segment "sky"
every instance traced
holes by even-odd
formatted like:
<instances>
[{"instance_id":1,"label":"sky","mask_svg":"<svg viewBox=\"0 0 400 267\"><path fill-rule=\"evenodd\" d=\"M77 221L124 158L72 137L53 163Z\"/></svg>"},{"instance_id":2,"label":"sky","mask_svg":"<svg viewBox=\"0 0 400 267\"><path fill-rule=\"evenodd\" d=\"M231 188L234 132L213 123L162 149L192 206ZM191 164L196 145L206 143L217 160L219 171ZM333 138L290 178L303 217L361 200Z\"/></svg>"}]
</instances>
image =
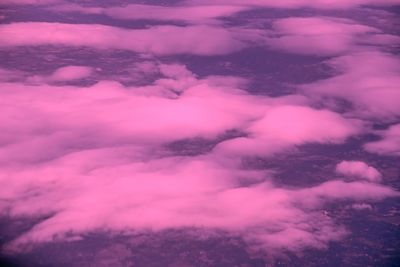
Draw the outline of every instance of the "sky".
<instances>
[{"instance_id":1,"label":"sky","mask_svg":"<svg viewBox=\"0 0 400 267\"><path fill-rule=\"evenodd\" d=\"M23 220L35 222L30 227L2 240L2 254L7 255L25 254L36 247L57 242L77 242L93 232L113 233L126 236L142 232L158 232L170 229L197 229L198 235L223 233L241 238L249 251L259 251L273 258L286 253L298 253L310 249L317 251L329 250L332 242L347 242L353 231L327 210L331 207L354 212L379 213L376 206L389 199L398 199L400 185L398 181L400 149L400 70L398 18L395 11L400 4L399 0L297 0L125 1L3 0L0 16L0 215L3 221ZM307 172L296 165L290 166L293 158L301 161L302 156L310 158ZM325 163L316 158L341 150ZM318 152L306 152L306 147L318 147ZM294 170L286 176L279 175L288 168ZM278 162L275 167L269 167L268 162ZM314 171L318 177L308 176Z\"/></svg>"}]
</instances>

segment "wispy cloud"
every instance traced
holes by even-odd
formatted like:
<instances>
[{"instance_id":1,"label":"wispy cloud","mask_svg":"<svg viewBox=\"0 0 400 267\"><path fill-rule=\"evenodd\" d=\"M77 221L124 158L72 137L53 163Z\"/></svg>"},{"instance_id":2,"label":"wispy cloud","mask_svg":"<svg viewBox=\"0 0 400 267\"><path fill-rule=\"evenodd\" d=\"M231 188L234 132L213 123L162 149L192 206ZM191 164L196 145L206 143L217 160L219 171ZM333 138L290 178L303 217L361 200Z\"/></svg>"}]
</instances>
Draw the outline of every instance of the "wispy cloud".
<instances>
[{"instance_id":1,"label":"wispy cloud","mask_svg":"<svg viewBox=\"0 0 400 267\"><path fill-rule=\"evenodd\" d=\"M354 0L356 1L340 0L335 1L329 0L218 0L214 1L210 0L187 0L186 3L190 5L213 4L220 5L246 5L260 7L288 8L290 9L295 8L309 7L321 9L338 9L355 7L363 5L390 6L399 4L399 0L383 0L378 2L373 0Z\"/></svg>"},{"instance_id":2,"label":"wispy cloud","mask_svg":"<svg viewBox=\"0 0 400 267\"><path fill-rule=\"evenodd\" d=\"M89 14L103 14L117 19L136 20L141 19L163 21L180 21L199 24L215 23L219 22L216 19L224 17L228 17L237 13L248 9L248 7L243 6L221 5L213 5L207 6L203 5L195 6L173 6L173 7L149 5L144 5L132 4L124 6L117 6L105 8L93 7L85 7L74 4L68 4L62 5L53 6L49 8L51 10L65 12L79 12Z\"/></svg>"},{"instance_id":3,"label":"wispy cloud","mask_svg":"<svg viewBox=\"0 0 400 267\"><path fill-rule=\"evenodd\" d=\"M245 154L254 155L267 155L295 145L311 142L326 143L342 141L360 130L356 123L345 119L333 112L295 105L296 100L290 98L272 99L268 97L255 97L237 89L212 84L215 78L199 80L184 67L176 65L162 65L161 71L181 84L186 84L180 80L192 79L179 95L172 98L156 94L144 97L136 88L126 88L114 82L102 82L91 87L53 86L48 85L34 86L11 83L2 84L2 125L8 125L10 130L2 132L0 160L3 171L1 181L9 181L7 187L1 189L2 210L12 216L36 216L45 215L49 217L8 245L7 249L20 249L32 242L43 242L100 229L110 231L127 231L131 229L146 229L159 230L174 227L198 227L208 229L222 229L240 235L257 247L295 250L306 247L326 247L329 241L340 239L346 233L341 227L317 211L323 203L339 199L358 201L373 201L397 195L391 188L372 183L333 181L310 187L291 189L275 186L266 171L241 170L234 157ZM214 152L195 157L173 157L161 145L174 140L197 137L214 138L230 129L237 129L245 132L250 137L222 142ZM168 83L156 82L154 86L160 86L169 91ZM254 185L242 186L243 181Z\"/></svg>"}]
</instances>

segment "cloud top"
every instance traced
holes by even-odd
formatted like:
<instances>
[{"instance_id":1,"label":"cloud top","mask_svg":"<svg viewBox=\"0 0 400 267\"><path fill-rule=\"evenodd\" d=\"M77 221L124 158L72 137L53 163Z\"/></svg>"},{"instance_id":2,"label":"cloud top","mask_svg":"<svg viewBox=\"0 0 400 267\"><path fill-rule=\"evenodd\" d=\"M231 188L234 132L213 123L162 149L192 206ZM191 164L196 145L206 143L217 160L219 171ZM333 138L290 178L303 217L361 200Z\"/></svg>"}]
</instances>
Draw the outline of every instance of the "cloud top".
<instances>
[{"instance_id":1,"label":"cloud top","mask_svg":"<svg viewBox=\"0 0 400 267\"><path fill-rule=\"evenodd\" d=\"M362 179L365 179L374 182L378 182L381 180L382 176L374 167L369 166L365 163L360 161L341 161L336 167L336 172L342 174L346 176L354 177Z\"/></svg>"},{"instance_id":2,"label":"cloud top","mask_svg":"<svg viewBox=\"0 0 400 267\"><path fill-rule=\"evenodd\" d=\"M380 136L381 134L382 139L374 142L370 142L366 144L364 146L367 151L378 154L385 155L399 156L400 154L400 124L395 124L397 125L392 125L389 129L379 132Z\"/></svg>"},{"instance_id":3,"label":"cloud top","mask_svg":"<svg viewBox=\"0 0 400 267\"><path fill-rule=\"evenodd\" d=\"M371 166L356 159L381 155L375 164L399 157L400 115L400 59L392 53L400 39L383 26L389 20L379 20L380 25L372 25L384 14L369 7L366 13L378 16L359 19L358 15L350 19L310 14L364 14L364 5L391 5L399 1L289 0L248 0L184 1L162 6L129 3L125 6L87 1L82 5L30 0L17 1L7 0L6 5L22 4L5 13L8 24L0 25L0 47L6 60L0 64L0 185L0 216L25 220L38 219L35 225L6 244L2 249L9 252L22 252L38 242L76 240L94 231L127 235L140 231L195 228L203 232L223 233L242 238L249 247L275 255L309 249L327 249L331 242L342 240L350 232L337 221L337 214L380 212L373 207L374 202L400 195L383 165ZM31 20L37 20L48 13L51 20L64 22L18 22L8 13L28 9L34 13ZM290 163L304 156L305 164L294 170ZM311 9L342 9L355 8L354 12L318 11ZM355 157L346 161L333 155L343 155ZM343 151L344 147L358 147L350 153ZM298 85L298 76L310 82ZM371 133L379 140L370 142ZM326 211L334 206L336 214ZM385 174L385 185L380 172Z\"/></svg>"}]
</instances>

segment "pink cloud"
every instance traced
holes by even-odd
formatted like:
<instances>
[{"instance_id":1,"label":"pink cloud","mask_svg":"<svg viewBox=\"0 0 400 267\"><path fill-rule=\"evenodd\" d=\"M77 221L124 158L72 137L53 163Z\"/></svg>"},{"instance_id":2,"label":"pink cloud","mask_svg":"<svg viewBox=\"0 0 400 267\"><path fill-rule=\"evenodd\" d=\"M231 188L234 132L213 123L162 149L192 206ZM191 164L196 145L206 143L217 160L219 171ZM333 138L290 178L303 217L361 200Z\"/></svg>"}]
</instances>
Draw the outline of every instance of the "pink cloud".
<instances>
[{"instance_id":1,"label":"pink cloud","mask_svg":"<svg viewBox=\"0 0 400 267\"><path fill-rule=\"evenodd\" d=\"M272 30L252 26L224 27L220 18L236 15L240 11L264 7L283 8L350 8L365 4L382 5L396 4L397 0L374 1L370 0L248 0L194 1L171 7L143 5L105 8L66 5L52 6L52 10L100 14L119 19L179 20L191 25L186 27L167 25L136 29L127 29L95 24L72 24L37 22L15 23L0 25L0 47L52 45L127 50L139 53L142 60L102 81L100 68L72 65L56 69L51 74L39 76L17 71L0 69L0 150L0 214L12 218L43 218L39 223L6 244L3 249L8 252L22 252L34 243L75 240L85 234L95 231L124 234L140 231L157 231L174 228L195 228L205 232L222 231L243 238L251 248L266 250L270 256L282 251L296 252L310 248L327 249L330 242L342 240L349 232L323 209L330 203L338 203L336 209L372 210L371 203L400 195L396 189L378 183L382 177L378 170L361 161L343 161L336 166L336 172L355 181L332 180L318 184L290 187L275 183L272 170L248 170L241 165L242 157L271 157L274 153L287 152L305 144L341 144L349 138L369 131L367 119L395 122L400 114L399 59L395 56L378 51L381 45L396 44L399 39L372 27L358 24L352 20L327 17L304 17L276 19L272 24ZM187 54L207 56L229 54L254 44L294 53L336 57L326 62L339 75L301 86L302 95L288 95L274 98L264 95L252 95L243 90L251 81L235 76L210 76L201 78L181 64L165 64L156 56ZM375 131L382 139L363 146L367 151L384 155L400 155L400 125L396 124L384 131ZM211 143L210 148L189 156L179 156L170 148L170 144L197 142L200 147L203 141ZM62 82L82 79L93 76L101 81L91 86L62 86ZM338 99L350 102L353 109L343 114L335 112ZM142 86L124 86L115 80L129 83L150 76L154 81ZM10 4L38 4L54 2L35 0L5 0ZM241 137L228 136L231 132L240 133Z\"/></svg>"},{"instance_id":2,"label":"pink cloud","mask_svg":"<svg viewBox=\"0 0 400 267\"><path fill-rule=\"evenodd\" d=\"M318 110L303 106L285 105L278 105L267 110L264 116L250 124L245 130L249 136L234 139L221 143L217 146L216 150L223 153L245 155L267 155L284 150L293 146L308 143L339 143L344 141L347 137L358 134L362 129L362 124L358 121L345 119L338 114L327 110Z\"/></svg>"},{"instance_id":3,"label":"pink cloud","mask_svg":"<svg viewBox=\"0 0 400 267\"><path fill-rule=\"evenodd\" d=\"M229 30L208 26L190 26L186 27L170 26L155 26L147 29L131 30L102 25L86 24L71 24L36 22L26 22L22 23L5 24L0 26L0 46L16 46L53 45L86 46L101 49L113 48L129 50L142 53L165 54L183 54L212 55L225 54L239 50L244 47L243 43L235 39L233 35ZM202 37L207 34L207 38Z\"/></svg>"},{"instance_id":4,"label":"pink cloud","mask_svg":"<svg viewBox=\"0 0 400 267\"><path fill-rule=\"evenodd\" d=\"M185 2L189 5L209 5L213 4L218 5L244 5L260 7L290 8L296 8L309 7L323 9L334 9L349 8L364 5L387 6L396 5L400 4L400 0L383 0L378 2L373 0L356 0L352 1L346 0L189 0Z\"/></svg>"},{"instance_id":5,"label":"pink cloud","mask_svg":"<svg viewBox=\"0 0 400 267\"><path fill-rule=\"evenodd\" d=\"M310 188L288 189L276 187L271 182L264 182L248 187L240 187L238 182L242 176L258 179L266 175L262 172L244 171L231 166L216 164L214 156L210 155L196 158L167 158L142 161L143 151L125 146L121 147L89 150L76 152L51 162L30 168L8 170L1 179L13 178L7 187L1 189L0 193L3 199L8 199L9 204L5 205L11 216L33 216L41 214L54 214L9 244L6 249L19 249L32 242L43 242L64 239L67 234L75 236L98 229L109 231L124 232L146 230L150 229L155 231L175 227L197 227L207 229L221 229L243 236L249 243L271 250L283 248L296 251L308 247L326 248L328 242L342 238L345 233L342 226L335 225L331 218L325 216L318 211L325 202L340 200L363 200L374 201L399 195L390 188L374 184L357 182L349 183L338 181L328 182Z\"/></svg>"},{"instance_id":6,"label":"pink cloud","mask_svg":"<svg viewBox=\"0 0 400 267\"><path fill-rule=\"evenodd\" d=\"M346 34L350 34L370 32L377 32L378 30L374 28L367 26L357 24L350 20L330 17L290 17L276 20L273 25L273 28L277 31L283 34L306 35L325 35Z\"/></svg>"},{"instance_id":7,"label":"pink cloud","mask_svg":"<svg viewBox=\"0 0 400 267\"><path fill-rule=\"evenodd\" d=\"M328 79L321 80L311 84L302 86L306 93L313 97L319 96L344 99L353 103L353 109L351 115L364 118L393 120L400 115L400 107L398 99L400 99L400 79L398 75L400 72L400 60L396 56L376 51L368 51L335 58L327 62L330 66L343 73Z\"/></svg>"},{"instance_id":8,"label":"pink cloud","mask_svg":"<svg viewBox=\"0 0 400 267\"><path fill-rule=\"evenodd\" d=\"M399 41L399 37L383 34L378 30L371 27L358 24L350 20L327 17L309 17L305 18L301 17L293 17L275 20L273 24L273 31L281 36L277 37L270 37L266 39L266 44L272 48L300 54L333 55L338 55L361 50L360 43L373 44L382 44L395 43Z\"/></svg>"},{"instance_id":9,"label":"pink cloud","mask_svg":"<svg viewBox=\"0 0 400 267\"><path fill-rule=\"evenodd\" d=\"M235 87L244 83L243 79L229 77L213 76L200 80L183 66L160 64L160 71L165 77L157 80L150 86L125 88L117 82L104 81L90 87L56 86L45 85L37 86L7 83L2 85L3 123L11 126L12 131L4 131L0 141L9 144L0 151L0 162L34 162L51 159L79 149L82 143L87 148L112 145L116 143L143 143L156 145L182 139L199 137L213 139L229 130L236 129L248 133L250 137L235 139L221 143L217 149L224 147L227 152L236 149L242 153L270 154L297 145L313 142L322 143L341 142L360 131L362 125L357 121L344 119L338 114L328 111L311 109L300 105L306 103L304 98L293 96L275 98L251 96ZM38 120L43 121L43 125L33 123ZM76 75L74 66L72 74Z\"/></svg>"},{"instance_id":10,"label":"pink cloud","mask_svg":"<svg viewBox=\"0 0 400 267\"><path fill-rule=\"evenodd\" d=\"M32 162L46 160L79 149L81 142L86 147L108 146L117 143L138 143L158 144L181 139L199 137L214 138L228 130L240 127L264 109L260 101L242 91L223 85L222 77L218 80L219 85L211 80L197 80L195 76L182 67L161 65L161 72L171 77L159 79L151 86L126 88L115 82L103 81L91 87L54 86L46 85L36 86L8 83L1 84L2 92L1 104L3 108L1 119L3 123L9 125L9 130L2 132L0 142L8 145L0 149L0 162ZM228 77L228 86L233 80ZM76 75L74 67L72 74Z\"/></svg>"},{"instance_id":11,"label":"pink cloud","mask_svg":"<svg viewBox=\"0 0 400 267\"><path fill-rule=\"evenodd\" d=\"M241 11L248 9L248 7L227 5L225 6L221 5L199 6L177 6L171 7L151 5L132 4L121 7L118 6L106 8L88 7L84 7L74 4L65 4L67 5L62 5L50 7L49 9L58 11L71 12L78 12L96 14L104 14L113 18L130 20L141 19L172 21L183 21L193 23L215 23L217 18L230 16Z\"/></svg>"},{"instance_id":12,"label":"pink cloud","mask_svg":"<svg viewBox=\"0 0 400 267\"><path fill-rule=\"evenodd\" d=\"M198 82L195 76L191 72L187 70L185 66L179 65L178 64L170 65L160 64L159 67L160 73L167 77L156 80L156 84L162 87L168 88L176 92L181 92L190 87L195 86Z\"/></svg>"},{"instance_id":13,"label":"pink cloud","mask_svg":"<svg viewBox=\"0 0 400 267\"><path fill-rule=\"evenodd\" d=\"M343 181L338 180L336 181L332 181L326 182L318 186L308 189L300 190L297 196L299 201L304 205L310 207L315 207L321 205L325 201L333 201L339 199L355 200L359 201L362 200L366 200L375 201L384 198L388 196L398 196L398 192L394 191L391 189L385 186L367 182L355 182L347 183Z\"/></svg>"},{"instance_id":14,"label":"pink cloud","mask_svg":"<svg viewBox=\"0 0 400 267\"><path fill-rule=\"evenodd\" d=\"M400 156L400 124L398 124L390 126L390 128L384 131L379 131L377 132L381 135L382 139L374 142L367 143L364 147L367 151L383 155L387 155Z\"/></svg>"},{"instance_id":15,"label":"pink cloud","mask_svg":"<svg viewBox=\"0 0 400 267\"><path fill-rule=\"evenodd\" d=\"M60 3L63 1L59 0L2 0L0 4L1 5L43 5L56 3Z\"/></svg>"},{"instance_id":16,"label":"pink cloud","mask_svg":"<svg viewBox=\"0 0 400 267\"><path fill-rule=\"evenodd\" d=\"M26 78L24 77L28 75L28 74L24 72L20 71L4 69L5 68L0 68L0 81L3 82L15 80L22 80Z\"/></svg>"},{"instance_id":17,"label":"pink cloud","mask_svg":"<svg viewBox=\"0 0 400 267\"><path fill-rule=\"evenodd\" d=\"M67 66L57 69L49 78L50 80L55 81L64 81L75 80L85 78L91 75L92 71L92 67L80 66Z\"/></svg>"},{"instance_id":18,"label":"pink cloud","mask_svg":"<svg viewBox=\"0 0 400 267\"><path fill-rule=\"evenodd\" d=\"M75 66L67 66L56 69L52 74L46 75L33 75L28 72L14 70L0 69L0 81L5 82L25 82L29 84L33 84L38 85L45 83L49 83L65 81L70 81L77 80L89 77L93 72L93 68L85 66Z\"/></svg>"},{"instance_id":19,"label":"pink cloud","mask_svg":"<svg viewBox=\"0 0 400 267\"><path fill-rule=\"evenodd\" d=\"M353 204L351 207L356 210L372 210L372 206L368 204L362 203L363 204L359 204L355 203L357 204Z\"/></svg>"},{"instance_id":20,"label":"pink cloud","mask_svg":"<svg viewBox=\"0 0 400 267\"><path fill-rule=\"evenodd\" d=\"M0 133L0 183L7 185L0 188L0 213L13 217L48 217L5 246L6 251L24 251L26 244L78 238L83 234L93 231L115 232L128 234L132 231L150 230L155 231L172 228L195 227L205 231L222 230L242 237L252 246L273 251L283 249L297 251L306 248L326 248L330 241L339 240L345 236L346 230L321 212L324 203L341 200L350 201L374 201L399 195L393 189L375 183L332 181L313 186L287 189L273 184L269 171L242 170L237 162L240 155L266 155L306 143L336 143L360 132L363 128L359 121L346 119L334 112L306 107L307 100L300 96L288 96L276 98L250 95L235 87L246 82L241 78L214 76L199 79L184 66L159 64L158 69L164 77L145 87L125 87L116 82L104 81L90 87L41 85L35 86L17 83L1 83L0 123L8 128ZM215 151L200 156L184 157L173 156L164 146L170 142L198 137L214 139L232 128L249 134L242 145L238 139L222 142ZM76 68L66 74L74 77ZM243 187L243 180L253 185ZM146 72L145 65L137 67ZM232 154L232 147L237 148Z\"/></svg>"},{"instance_id":21,"label":"pink cloud","mask_svg":"<svg viewBox=\"0 0 400 267\"><path fill-rule=\"evenodd\" d=\"M373 167L369 166L365 163L360 161L341 161L336 167L336 172L342 174L346 176L354 177L368 180L372 182L380 182L382 175Z\"/></svg>"}]
</instances>

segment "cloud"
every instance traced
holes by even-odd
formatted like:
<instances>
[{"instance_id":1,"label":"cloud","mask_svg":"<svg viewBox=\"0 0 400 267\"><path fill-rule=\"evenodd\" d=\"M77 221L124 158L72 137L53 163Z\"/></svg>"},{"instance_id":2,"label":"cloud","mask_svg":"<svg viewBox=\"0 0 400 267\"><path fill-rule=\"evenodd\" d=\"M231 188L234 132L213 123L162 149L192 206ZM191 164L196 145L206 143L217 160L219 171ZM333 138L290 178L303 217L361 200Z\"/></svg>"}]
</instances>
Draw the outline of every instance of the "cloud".
<instances>
[{"instance_id":1,"label":"cloud","mask_svg":"<svg viewBox=\"0 0 400 267\"><path fill-rule=\"evenodd\" d=\"M364 147L367 151L383 155L387 155L400 156L400 124L395 124L397 125L391 125L389 129L382 131L378 131L382 138L381 140L365 144Z\"/></svg>"},{"instance_id":2,"label":"cloud","mask_svg":"<svg viewBox=\"0 0 400 267\"><path fill-rule=\"evenodd\" d=\"M85 66L66 66L57 69L50 75L45 76L41 75L35 75L27 77L26 78L26 82L29 83L35 84L37 85L45 83L62 82L73 81L83 79L89 77L93 72L93 68Z\"/></svg>"},{"instance_id":3,"label":"cloud","mask_svg":"<svg viewBox=\"0 0 400 267\"><path fill-rule=\"evenodd\" d=\"M399 0L383 0L378 2L373 0L356 0L352 1L344 0L214 0L190 0L185 2L190 5L202 5L200 4L209 5L213 4L218 5L245 5L259 7L286 8L299 8L308 7L322 9L338 9L355 7L365 5L385 6L398 5L400 2Z\"/></svg>"},{"instance_id":4,"label":"cloud","mask_svg":"<svg viewBox=\"0 0 400 267\"><path fill-rule=\"evenodd\" d=\"M395 121L400 115L400 107L398 99L400 99L400 79L398 75L400 71L400 62L399 58L391 54L375 51L367 51L339 57L327 61L327 64L336 70L340 74L328 79L320 80L311 84L301 86L307 94L313 97L319 96L334 99L342 99L348 101L352 104L351 109L347 111L352 115L358 117L376 120Z\"/></svg>"},{"instance_id":5,"label":"cloud","mask_svg":"<svg viewBox=\"0 0 400 267\"><path fill-rule=\"evenodd\" d=\"M147 19L163 21L178 20L191 25L187 26L162 25L139 29L127 29L96 24L73 24L38 22L25 22L0 25L0 46L6 49L25 46L87 47L106 50L121 49L141 54L140 60L104 78L97 66L66 65L41 76L5 69L0 70L0 126L0 184L0 214L11 218L38 219L33 227L5 245L5 251L23 252L27 245L58 240L72 240L94 231L128 234L137 231L157 231L174 228L197 228L203 231L221 231L242 237L250 247L265 250L270 254L280 251L296 252L310 248L326 249L330 242L342 240L349 232L323 209L334 203L336 208L371 209L371 203L390 197L399 197L399 191L379 183L382 175L374 168L360 161L342 161L335 170L342 175L358 179L328 179L339 175L327 173L323 183L291 187L276 183L272 170L248 170L242 157L271 157L276 153L288 152L306 144L343 144L350 137L368 133L370 120L395 122L400 114L398 85L399 61L395 56L377 51L383 46L396 43L398 39L372 27L359 24L351 20L328 17L302 17L278 19L273 21L271 30L243 26L229 27L216 20L242 11L263 7L294 8L349 8L373 2L368 0L348 1L312 0L256 1L189 1L174 7L139 5L106 8L65 5L54 7L61 11L102 14L119 19ZM244 90L251 81L237 76L199 76L170 55L188 54L202 56L226 55L253 45L262 46L293 53L335 57L325 62L338 75L299 87L302 93L277 97L250 94ZM366 151L387 155L399 155L399 124L378 132L382 140L365 144ZM171 144L176 143L201 147L189 155L171 149ZM91 86L66 85L68 81L90 78L99 82ZM351 103L344 112L338 108L342 102ZM382 1L390 5L396 1Z\"/></svg>"},{"instance_id":6,"label":"cloud","mask_svg":"<svg viewBox=\"0 0 400 267\"><path fill-rule=\"evenodd\" d=\"M189 71L188 71L186 67L178 64L160 64L159 67L160 73L167 77L163 78L157 80L155 84L165 88L169 88L175 92L182 92L186 89L197 84L198 82L195 75Z\"/></svg>"},{"instance_id":7,"label":"cloud","mask_svg":"<svg viewBox=\"0 0 400 267\"><path fill-rule=\"evenodd\" d=\"M21 71L5 69L4 68L0 68L0 80L1 82L18 81L24 80L28 74Z\"/></svg>"},{"instance_id":8,"label":"cloud","mask_svg":"<svg viewBox=\"0 0 400 267\"><path fill-rule=\"evenodd\" d=\"M359 122L345 119L336 113L303 106L305 99L298 96L271 98L264 96L253 96L232 86L243 84L243 80L230 77L213 76L200 79L183 66L176 64L159 64L159 71L164 76L152 84L142 87L125 87L113 81L103 81L90 87L42 85L35 86L17 83L2 83L0 123L8 128L0 133L0 183L8 185L0 188L0 213L11 217L28 218L46 217L31 229L6 245L6 251L24 251L26 245L75 238L92 231L108 231L128 234L132 231L151 230L155 231L172 228L195 227L206 231L221 230L243 237L251 246L272 251L284 249L295 251L310 247L326 248L329 242L341 239L346 233L343 227L320 211L324 204L334 201L374 201L399 195L392 188L373 183L332 181L309 187L289 188L275 186L269 171L243 170L234 155L217 150L190 157L176 156L164 146L170 142L200 137L213 140L233 129L244 132L255 146L241 145L235 156L265 154L306 143L337 143L361 130ZM169 78L181 86L177 90L176 84L164 83ZM219 144L224 147L230 140Z\"/></svg>"},{"instance_id":9,"label":"cloud","mask_svg":"<svg viewBox=\"0 0 400 267\"><path fill-rule=\"evenodd\" d=\"M372 206L368 204L363 203L361 204L353 204L351 207L356 210L372 210Z\"/></svg>"},{"instance_id":10,"label":"cloud","mask_svg":"<svg viewBox=\"0 0 400 267\"><path fill-rule=\"evenodd\" d=\"M213 5L207 6L203 5L199 6L176 6L172 7L152 5L146 5L132 4L121 7L119 6L105 8L91 7L84 7L74 4L68 4L55 6L48 8L51 10L67 12L77 12L93 14L103 14L118 19L135 20L142 19L164 21L182 21L192 23L216 23L215 18L226 17L247 9L248 8L243 6L219 5Z\"/></svg>"},{"instance_id":11,"label":"cloud","mask_svg":"<svg viewBox=\"0 0 400 267\"><path fill-rule=\"evenodd\" d=\"M351 20L328 17L292 17L275 20L272 26L275 33L279 36L266 38L267 45L275 49L283 50L289 52L302 54L325 55L339 55L353 51L358 51L364 48L360 48L359 44L380 44L395 43L399 41L399 37L383 34L375 28L358 24Z\"/></svg>"},{"instance_id":12,"label":"cloud","mask_svg":"<svg viewBox=\"0 0 400 267\"><path fill-rule=\"evenodd\" d=\"M244 237L250 244L271 250L284 249L295 251L309 247L326 248L329 242L341 239L346 233L342 227L318 211L325 203L338 200L357 201L376 201L383 198L397 196L396 192L387 187L369 183L333 181L307 188L289 189L276 187L269 181L262 182L265 176L262 172L244 171L231 166L219 165L211 155L194 158L166 158L142 161L143 153L133 147L119 147L89 150L72 153L49 163L22 170L10 170L2 175L2 180L12 178L7 187L1 190L2 199L8 200L3 204L11 216L31 216L46 215L47 218L8 245L7 249L19 249L32 242L46 242L83 234L95 230L122 232L128 233L132 230L159 230L179 227L196 227L204 229L221 229ZM239 186L241 177L255 180L257 184L247 187Z\"/></svg>"},{"instance_id":13,"label":"cloud","mask_svg":"<svg viewBox=\"0 0 400 267\"><path fill-rule=\"evenodd\" d=\"M50 80L57 81L67 81L80 79L88 77L92 73L92 69L91 67L81 66L67 66L57 69L49 78Z\"/></svg>"},{"instance_id":14,"label":"cloud","mask_svg":"<svg viewBox=\"0 0 400 267\"><path fill-rule=\"evenodd\" d=\"M43 5L56 3L60 3L62 1L58 0L2 0L0 4L1 5Z\"/></svg>"},{"instance_id":15,"label":"cloud","mask_svg":"<svg viewBox=\"0 0 400 267\"><path fill-rule=\"evenodd\" d=\"M341 161L336 167L336 172L342 174L346 176L355 177L368 180L372 182L380 182L382 175L373 167L369 166L365 163L360 161Z\"/></svg>"},{"instance_id":16,"label":"cloud","mask_svg":"<svg viewBox=\"0 0 400 267\"><path fill-rule=\"evenodd\" d=\"M0 162L34 162L46 160L80 149L114 145L114 143L153 144L160 144L180 139L200 137L213 139L229 130L239 128L249 120L254 119L264 108L260 101L240 90L222 86L222 77L218 79L219 86L213 85L214 78L203 80L196 80L193 75L185 69L176 65L161 65L161 72L169 76L155 81L153 85L141 87L124 87L117 82L104 81L90 87L59 86L45 85L36 86L13 83L1 83L2 92L1 104L3 111L1 117L2 124L10 126L9 130L1 132L0 143L8 145L0 149ZM233 80L228 78L228 84Z\"/></svg>"},{"instance_id":17,"label":"cloud","mask_svg":"<svg viewBox=\"0 0 400 267\"><path fill-rule=\"evenodd\" d=\"M242 42L234 38L233 34L229 30L208 26L190 26L186 27L170 26L156 26L146 29L132 30L96 24L70 24L38 22L23 22L0 25L0 46L4 47L17 46L54 45L83 46L93 47L99 49L121 49L133 51L141 53L151 53L160 55L169 54L183 54L212 55L227 54L239 50L245 46ZM203 37L207 34L207 38Z\"/></svg>"},{"instance_id":18,"label":"cloud","mask_svg":"<svg viewBox=\"0 0 400 267\"><path fill-rule=\"evenodd\" d=\"M226 141L221 143L217 146L216 150L223 153L245 155L269 155L284 150L293 146L308 143L339 143L344 141L347 137L358 134L362 131L362 124L358 121L345 119L338 114L327 110L318 110L303 106L287 105L278 105L267 110L263 117L250 124L245 130L249 137L242 137Z\"/></svg>"}]
</instances>

